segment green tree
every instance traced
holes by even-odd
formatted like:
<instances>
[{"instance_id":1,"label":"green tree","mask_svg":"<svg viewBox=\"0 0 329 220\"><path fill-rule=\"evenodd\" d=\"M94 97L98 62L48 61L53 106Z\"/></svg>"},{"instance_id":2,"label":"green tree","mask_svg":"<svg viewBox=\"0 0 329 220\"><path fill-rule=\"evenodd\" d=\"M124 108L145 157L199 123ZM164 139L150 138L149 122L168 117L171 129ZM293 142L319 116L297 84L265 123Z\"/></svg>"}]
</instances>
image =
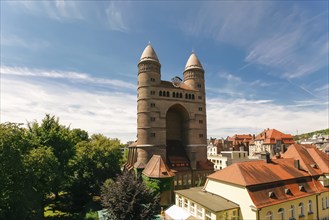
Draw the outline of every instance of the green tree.
<instances>
[{"instance_id":1,"label":"green tree","mask_svg":"<svg viewBox=\"0 0 329 220\"><path fill-rule=\"evenodd\" d=\"M35 148L38 148L42 146L49 147L51 148L58 161L60 172L56 176L54 181L52 181L53 185L52 188L54 192L57 196L59 191L64 189L68 182L68 162L74 155L74 146L76 139L73 139L74 134L70 131L69 127L64 126L59 123L59 119L54 116L49 116L51 115L47 114L40 125L36 121L28 123L28 129L30 138Z\"/></svg>"},{"instance_id":2,"label":"green tree","mask_svg":"<svg viewBox=\"0 0 329 220\"><path fill-rule=\"evenodd\" d=\"M154 219L156 215L160 213L159 194L155 196L151 190L149 190L142 180L129 172L124 172L123 175L119 176L114 183L106 182L102 188L101 199L103 207L107 210L108 215L108 219L116 219L139 220L149 220Z\"/></svg>"},{"instance_id":3,"label":"green tree","mask_svg":"<svg viewBox=\"0 0 329 220\"><path fill-rule=\"evenodd\" d=\"M75 146L76 154L70 161L71 179L71 191L75 201L86 201L91 195L100 195L100 188L102 184L106 179L115 177L116 175L120 173L120 166L122 157L120 149L120 141L117 139L110 139L100 134L98 134L91 137L90 141L84 141L80 142Z\"/></svg>"},{"instance_id":4,"label":"green tree","mask_svg":"<svg viewBox=\"0 0 329 220\"><path fill-rule=\"evenodd\" d=\"M51 148L49 147L40 147L31 150L24 158L24 163L26 167L32 188L38 200L39 205L37 210L39 214L40 218L43 218L44 206L44 202L46 198L53 190L54 184L58 175L59 171L59 163Z\"/></svg>"},{"instance_id":5,"label":"green tree","mask_svg":"<svg viewBox=\"0 0 329 220\"><path fill-rule=\"evenodd\" d=\"M32 195L29 193L31 189L25 169L23 161L24 156L29 149L30 148L29 143L26 138L26 131L17 124L11 123L6 123L4 124L0 124L0 192L0 219L26 219L32 211L33 208L30 202Z\"/></svg>"}]
</instances>

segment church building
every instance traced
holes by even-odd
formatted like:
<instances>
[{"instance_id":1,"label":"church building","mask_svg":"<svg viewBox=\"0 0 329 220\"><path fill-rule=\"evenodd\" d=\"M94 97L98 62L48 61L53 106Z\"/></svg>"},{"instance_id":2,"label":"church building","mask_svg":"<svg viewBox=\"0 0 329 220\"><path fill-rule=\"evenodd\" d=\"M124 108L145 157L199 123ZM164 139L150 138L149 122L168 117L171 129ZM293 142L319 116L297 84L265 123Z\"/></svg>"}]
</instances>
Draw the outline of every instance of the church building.
<instances>
[{"instance_id":1,"label":"church building","mask_svg":"<svg viewBox=\"0 0 329 220\"><path fill-rule=\"evenodd\" d=\"M207 135L206 112L206 104L205 83L204 76L205 72L199 60L193 51L187 61L183 74L183 80L178 76L173 77L171 81L165 81L161 80L161 65L156 53L149 43L142 53L138 66L137 110L137 141L129 147L128 161L126 165L126 169L133 169L142 170L147 166L149 170L157 165L149 164L153 155L159 155L164 162L165 169L170 169L170 172L174 173L174 189L183 189L204 184L207 175L213 172L213 165L207 159ZM164 178L167 172L161 172L159 178Z\"/></svg>"}]
</instances>

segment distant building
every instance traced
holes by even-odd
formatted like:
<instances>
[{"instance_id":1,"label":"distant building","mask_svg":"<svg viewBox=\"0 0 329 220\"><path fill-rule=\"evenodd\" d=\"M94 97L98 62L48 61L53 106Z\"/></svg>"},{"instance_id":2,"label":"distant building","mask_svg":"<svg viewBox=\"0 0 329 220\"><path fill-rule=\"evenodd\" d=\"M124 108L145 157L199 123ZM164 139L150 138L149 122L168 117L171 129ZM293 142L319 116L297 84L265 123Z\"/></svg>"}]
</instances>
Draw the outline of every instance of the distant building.
<instances>
[{"instance_id":1,"label":"distant building","mask_svg":"<svg viewBox=\"0 0 329 220\"><path fill-rule=\"evenodd\" d=\"M221 153L216 155L208 155L208 160L210 160L214 165L214 171L223 169L228 166L234 163L247 161L251 161L250 160L248 157L248 152L246 151L221 151Z\"/></svg>"},{"instance_id":2,"label":"distant building","mask_svg":"<svg viewBox=\"0 0 329 220\"><path fill-rule=\"evenodd\" d=\"M266 156L265 160L236 163L222 170L216 172L208 176L206 183L201 192L206 196L211 197L208 199L202 199L201 193L195 192L197 188L180 191L176 191L176 205L185 208L191 215L199 206L201 210L207 210L207 215L200 218L201 219L219 219L216 210L209 208L209 205L216 204L216 209L220 210L228 206L227 202L237 206L226 209L231 211L231 219L235 218L242 219L270 220L277 219L316 219L327 220L329 217L329 189L327 184L321 178L328 174L329 166L329 156L311 146L294 145L289 147L287 152L280 157L279 155L275 159L271 159L269 153L265 154ZM215 199L224 199L227 203L215 203ZM239 210L238 214L233 215L234 210ZM292 158L284 158L284 157L296 156Z\"/></svg>"},{"instance_id":3,"label":"distant building","mask_svg":"<svg viewBox=\"0 0 329 220\"><path fill-rule=\"evenodd\" d=\"M207 149L207 156L212 155L218 155L224 148L224 139L222 139L210 138L208 142Z\"/></svg>"},{"instance_id":4,"label":"distant building","mask_svg":"<svg viewBox=\"0 0 329 220\"><path fill-rule=\"evenodd\" d=\"M234 136L230 137L227 138L228 141L232 143L233 151L248 151L249 154L249 142L253 140L254 137L250 134L235 134Z\"/></svg>"},{"instance_id":5,"label":"distant building","mask_svg":"<svg viewBox=\"0 0 329 220\"><path fill-rule=\"evenodd\" d=\"M285 134L275 129L268 129L270 128L266 129L255 137L254 140L250 141L249 144L249 154L251 157L260 156L261 152L265 152L265 151L269 152L271 156L273 156L277 153L281 153L285 152L285 151L290 144L294 144L295 142L293 139L292 135L288 134Z\"/></svg>"},{"instance_id":6,"label":"distant building","mask_svg":"<svg viewBox=\"0 0 329 220\"><path fill-rule=\"evenodd\" d=\"M302 140L299 142L302 144L312 144L316 146L317 148L326 153L329 154L329 135L313 135L311 138Z\"/></svg>"}]
</instances>

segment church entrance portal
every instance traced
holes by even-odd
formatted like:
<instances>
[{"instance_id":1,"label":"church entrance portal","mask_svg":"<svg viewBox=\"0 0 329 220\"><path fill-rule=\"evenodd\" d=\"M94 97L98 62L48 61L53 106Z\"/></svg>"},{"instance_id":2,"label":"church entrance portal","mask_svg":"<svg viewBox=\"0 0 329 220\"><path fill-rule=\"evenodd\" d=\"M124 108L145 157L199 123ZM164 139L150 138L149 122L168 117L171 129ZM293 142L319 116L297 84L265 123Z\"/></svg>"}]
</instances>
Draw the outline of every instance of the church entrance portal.
<instances>
[{"instance_id":1,"label":"church entrance portal","mask_svg":"<svg viewBox=\"0 0 329 220\"><path fill-rule=\"evenodd\" d=\"M188 125L189 119L188 114L186 110L182 105L176 104L169 108L166 115L166 131L167 157L168 161L172 168L175 167L176 169L181 167L182 168L191 166L185 150L185 147L187 143L188 137L187 138L188 130Z\"/></svg>"}]
</instances>

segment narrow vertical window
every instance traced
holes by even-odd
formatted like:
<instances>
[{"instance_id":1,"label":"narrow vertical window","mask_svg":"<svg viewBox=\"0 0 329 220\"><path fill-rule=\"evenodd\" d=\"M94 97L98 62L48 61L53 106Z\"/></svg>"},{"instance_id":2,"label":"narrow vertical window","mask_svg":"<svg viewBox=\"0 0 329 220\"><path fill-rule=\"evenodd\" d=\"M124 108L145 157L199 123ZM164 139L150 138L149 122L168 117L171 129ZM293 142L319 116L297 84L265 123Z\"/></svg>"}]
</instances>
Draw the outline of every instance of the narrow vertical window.
<instances>
[{"instance_id":1,"label":"narrow vertical window","mask_svg":"<svg viewBox=\"0 0 329 220\"><path fill-rule=\"evenodd\" d=\"M308 213L311 214L313 213L312 204L312 200L309 200L308 203Z\"/></svg>"},{"instance_id":2,"label":"narrow vertical window","mask_svg":"<svg viewBox=\"0 0 329 220\"><path fill-rule=\"evenodd\" d=\"M273 220L273 212L272 211L268 211L266 214L266 220Z\"/></svg>"},{"instance_id":3,"label":"narrow vertical window","mask_svg":"<svg viewBox=\"0 0 329 220\"><path fill-rule=\"evenodd\" d=\"M284 220L285 213L283 208L280 208L278 211L278 215L280 219L280 220Z\"/></svg>"}]
</instances>

